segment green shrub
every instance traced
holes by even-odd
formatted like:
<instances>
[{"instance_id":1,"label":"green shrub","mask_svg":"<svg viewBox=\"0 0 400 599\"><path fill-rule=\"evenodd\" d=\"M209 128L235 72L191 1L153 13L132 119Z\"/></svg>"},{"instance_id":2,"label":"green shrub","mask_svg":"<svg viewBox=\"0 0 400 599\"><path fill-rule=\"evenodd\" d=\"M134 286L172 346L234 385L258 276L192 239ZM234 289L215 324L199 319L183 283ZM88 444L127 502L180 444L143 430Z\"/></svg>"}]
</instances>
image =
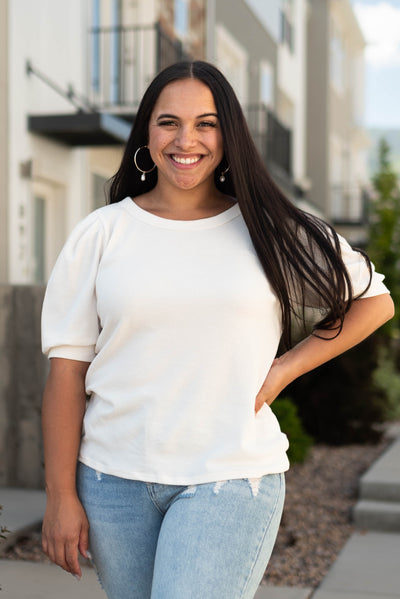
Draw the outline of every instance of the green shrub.
<instances>
[{"instance_id":1,"label":"green shrub","mask_svg":"<svg viewBox=\"0 0 400 599\"><path fill-rule=\"evenodd\" d=\"M387 420L400 420L400 372L397 370L395 357L392 351L390 351L388 347L381 347L379 351L378 360L378 365L373 374L373 380L376 387L385 393L388 401L387 414Z\"/></svg>"},{"instance_id":2,"label":"green shrub","mask_svg":"<svg viewBox=\"0 0 400 599\"><path fill-rule=\"evenodd\" d=\"M313 443L313 439L305 432L298 415L298 411L296 405L288 398L279 398L272 403L271 408L279 421L282 431L288 436L289 442L288 457L291 463L296 462L303 462L306 457L309 450Z\"/></svg>"},{"instance_id":3,"label":"green shrub","mask_svg":"<svg viewBox=\"0 0 400 599\"><path fill-rule=\"evenodd\" d=\"M4 539L6 538L6 534L10 532L4 525L0 525L0 539ZM4 506L0 505L0 516L3 508L3 507Z\"/></svg>"},{"instance_id":4,"label":"green shrub","mask_svg":"<svg viewBox=\"0 0 400 599\"><path fill-rule=\"evenodd\" d=\"M375 442L381 437L382 429L376 426L387 419L389 402L385 393L374 384L373 374L378 365L379 348L382 344L377 334L371 336L359 345L298 379L282 393L291 397L297 406L300 419L306 431L313 437L315 441L335 445Z\"/></svg>"}]
</instances>

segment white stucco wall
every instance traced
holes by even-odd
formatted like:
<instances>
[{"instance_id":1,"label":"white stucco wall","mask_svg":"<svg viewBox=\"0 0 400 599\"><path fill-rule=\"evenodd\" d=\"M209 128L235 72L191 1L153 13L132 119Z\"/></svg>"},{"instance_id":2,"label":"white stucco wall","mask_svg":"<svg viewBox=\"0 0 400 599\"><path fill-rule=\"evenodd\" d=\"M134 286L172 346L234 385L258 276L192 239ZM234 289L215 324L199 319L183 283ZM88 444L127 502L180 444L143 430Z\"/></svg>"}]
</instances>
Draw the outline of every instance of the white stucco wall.
<instances>
[{"instance_id":1,"label":"white stucco wall","mask_svg":"<svg viewBox=\"0 0 400 599\"><path fill-rule=\"evenodd\" d=\"M296 37L298 50L296 54L296 87L297 85L296 106L294 116L294 126L296 133L294 140L293 159L293 172L295 181L298 181L303 186L307 186L306 159L306 100L306 56L307 52L306 47L307 25L307 0L298 0L295 4Z\"/></svg>"},{"instance_id":2,"label":"white stucco wall","mask_svg":"<svg viewBox=\"0 0 400 599\"><path fill-rule=\"evenodd\" d=\"M248 98L248 55L245 48L231 34L223 25L219 24L215 27L216 34L216 58L215 63L228 79L236 93L238 98L242 105L246 105Z\"/></svg>"},{"instance_id":3,"label":"white stucco wall","mask_svg":"<svg viewBox=\"0 0 400 599\"><path fill-rule=\"evenodd\" d=\"M81 171L83 158L82 151L74 150L33 135L27 131L27 117L31 114L70 113L75 111L69 103L34 76L26 74L26 60L65 90L70 82L77 91L84 92L87 73L85 44L87 40L87 2L78 0L42 0L35 2L28 0L13 0L9 5L9 170L9 226L10 252L9 277L11 283L27 283L33 281L33 241L34 235L33 200L35 193L47 197L47 201L57 203L58 209L54 211L55 204L49 207L49 212L68 228L73 220L80 217L85 186ZM53 227L47 227L50 236L60 231L56 222ZM57 244L49 238L47 248L56 248ZM31 164L31 168L22 172L24 166Z\"/></svg>"}]
</instances>

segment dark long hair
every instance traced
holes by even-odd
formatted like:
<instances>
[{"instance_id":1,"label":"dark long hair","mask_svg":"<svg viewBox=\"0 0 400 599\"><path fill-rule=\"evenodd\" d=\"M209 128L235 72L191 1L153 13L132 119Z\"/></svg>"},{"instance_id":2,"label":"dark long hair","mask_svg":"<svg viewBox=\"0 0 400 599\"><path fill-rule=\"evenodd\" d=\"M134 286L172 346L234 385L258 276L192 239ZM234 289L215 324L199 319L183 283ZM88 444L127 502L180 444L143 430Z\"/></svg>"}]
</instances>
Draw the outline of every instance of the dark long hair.
<instances>
[{"instance_id":1,"label":"dark long hair","mask_svg":"<svg viewBox=\"0 0 400 599\"><path fill-rule=\"evenodd\" d=\"M157 75L146 91L140 104L119 170L112 179L110 190L110 203L118 202L128 196L134 197L153 189L157 182L157 169L146 175L146 181L142 182L133 162L135 151L148 142L149 121L158 97L165 86L174 81L190 78L195 78L207 85L212 92L217 111L224 143L224 156L220 170L229 166L225 182L221 184L215 173L215 184L220 191L236 198L261 264L270 283L280 303L282 314L282 342L285 347L290 347L292 342L292 325L294 320L305 322L305 308L309 305L323 310L323 316L315 328L333 331L332 338L338 335L342 329L344 317L353 300L351 281L341 256L339 239L332 227L321 220L297 208L284 195L270 177L251 137L242 109L230 84L217 68L203 61L177 63L168 67ZM140 162L141 169L149 170L151 165ZM363 254L371 272L371 267L368 257Z\"/></svg>"}]
</instances>

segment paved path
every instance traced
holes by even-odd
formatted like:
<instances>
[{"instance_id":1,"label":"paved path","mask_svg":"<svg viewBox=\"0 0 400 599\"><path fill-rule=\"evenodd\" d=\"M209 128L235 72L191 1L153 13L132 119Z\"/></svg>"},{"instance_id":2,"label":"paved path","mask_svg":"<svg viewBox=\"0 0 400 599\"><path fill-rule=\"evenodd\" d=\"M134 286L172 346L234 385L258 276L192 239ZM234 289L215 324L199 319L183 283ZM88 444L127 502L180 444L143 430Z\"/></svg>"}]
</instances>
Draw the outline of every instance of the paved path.
<instances>
[{"instance_id":1,"label":"paved path","mask_svg":"<svg viewBox=\"0 0 400 599\"><path fill-rule=\"evenodd\" d=\"M29 562L6 560L0 560L0 578L2 589L0 593L1 599L106 599L106 596L98 584L94 571L89 568L84 568L82 578L79 582L71 575L54 565Z\"/></svg>"},{"instance_id":2,"label":"paved path","mask_svg":"<svg viewBox=\"0 0 400 599\"><path fill-rule=\"evenodd\" d=\"M312 595L312 599L400 599L400 534L369 532L357 532L349 540L317 591Z\"/></svg>"}]
</instances>

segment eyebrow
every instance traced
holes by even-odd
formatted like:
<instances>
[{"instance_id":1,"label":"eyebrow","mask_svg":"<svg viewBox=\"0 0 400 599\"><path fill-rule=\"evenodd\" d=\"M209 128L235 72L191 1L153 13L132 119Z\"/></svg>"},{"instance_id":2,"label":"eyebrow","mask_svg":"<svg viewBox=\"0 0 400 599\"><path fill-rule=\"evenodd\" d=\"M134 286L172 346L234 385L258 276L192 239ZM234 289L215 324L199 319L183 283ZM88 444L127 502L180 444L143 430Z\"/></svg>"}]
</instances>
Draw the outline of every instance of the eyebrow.
<instances>
[{"instance_id":1,"label":"eyebrow","mask_svg":"<svg viewBox=\"0 0 400 599\"><path fill-rule=\"evenodd\" d=\"M179 119L179 117L175 115L166 113L159 115L157 118L157 120L165 118L168 118ZM211 112L209 113L205 113L197 116L196 118L204 118L209 116L213 116L217 118L218 118L218 115L215 113Z\"/></svg>"}]
</instances>

